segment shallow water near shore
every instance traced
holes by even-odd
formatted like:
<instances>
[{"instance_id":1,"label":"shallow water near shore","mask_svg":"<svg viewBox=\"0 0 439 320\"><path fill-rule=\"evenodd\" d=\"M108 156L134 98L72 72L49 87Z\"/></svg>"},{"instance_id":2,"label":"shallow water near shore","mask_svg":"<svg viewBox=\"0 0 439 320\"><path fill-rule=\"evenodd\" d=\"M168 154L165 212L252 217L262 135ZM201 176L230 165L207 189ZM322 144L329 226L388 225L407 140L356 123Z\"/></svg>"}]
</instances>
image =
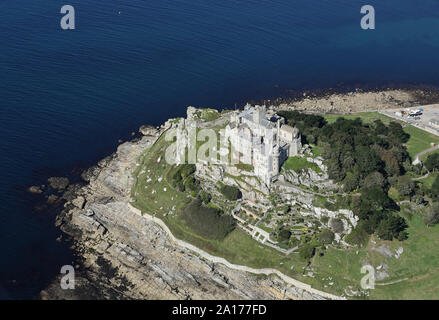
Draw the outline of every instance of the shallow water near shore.
<instances>
[{"instance_id":1,"label":"shallow water near shore","mask_svg":"<svg viewBox=\"0 0 439 320\"><path fill-rule=\"evenodd\" d=\"M54 212L45 213L33 210L37 198L24 192L25 186L43 182L51 175L71 175L73 167L86 167L112 152L120 138L125 139L142 124L159 124L169 118L184 115L186 106L232 108L245 102L284 95L287 90L308 90L334 87L338 85L368 87L391 85L424 85L439 86L439 2L434 0L415 1L368 1L377 11L377 30L365 31L360 28L360 9L364 2L357 0L311 1L307 0L225 1L116 0L68 1L76 10L77 30L64 32L59 26L61 4L57 2L42 3L29 0L0 2L0 142L2 153L0 160L1 179L0 184L0 299L34 298L65 264L71 264L72 256L66 246L55 241L60 232L54 227Z\"/></svg>"}]
</instances>

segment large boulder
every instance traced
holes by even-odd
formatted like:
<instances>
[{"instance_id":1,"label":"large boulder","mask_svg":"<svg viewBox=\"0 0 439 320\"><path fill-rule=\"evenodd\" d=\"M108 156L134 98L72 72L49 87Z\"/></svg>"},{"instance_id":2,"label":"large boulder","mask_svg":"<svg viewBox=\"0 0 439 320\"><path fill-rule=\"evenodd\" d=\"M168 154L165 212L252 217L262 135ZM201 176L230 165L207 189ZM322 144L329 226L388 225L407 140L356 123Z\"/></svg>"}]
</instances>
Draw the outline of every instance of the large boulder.
<instances>
[{"instance_id":1,"label":"large boulder","mask_svg":"<svg viewBox=\"0 0 439 320\"><path fill-rule=\"evenodd\" d=\"M30 193L37 194L41 194L43 192L40 186L32 186L28 188L28 190Z\"/></svg>"},{"instance_id":2,"label":"large boulder","mask_svg":"<svg viewBox=\"0 0 439 320\"><path fill-rule=\"evenodd\" d=\"M59 191L66 189L69 184L69 179L64 177L52 177L48 179L48 180L50 187Z\"/></svg>"},{"instance_id":3,"label":"large boulder","mask_svg":"<svg viewBox=\"0 0 439 320\"><path fill-rule=\"evenodd\" d=\"M154 136L154 137L158 135L160 131L156 127L148 125L143 125L139 128L139 132L143 135L146 136Z\"/></svg>"}]
</instances>

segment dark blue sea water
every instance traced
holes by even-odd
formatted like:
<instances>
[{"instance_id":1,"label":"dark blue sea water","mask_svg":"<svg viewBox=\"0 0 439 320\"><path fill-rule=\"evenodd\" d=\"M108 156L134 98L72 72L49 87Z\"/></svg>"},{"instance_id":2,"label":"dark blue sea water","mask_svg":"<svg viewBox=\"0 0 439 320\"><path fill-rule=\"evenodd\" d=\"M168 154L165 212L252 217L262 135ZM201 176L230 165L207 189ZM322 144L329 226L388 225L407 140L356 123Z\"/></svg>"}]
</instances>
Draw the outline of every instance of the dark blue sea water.
<instances>
[{"instance_id":1,"label":"dark blue sea water","mask_svg":"<svg viewBox=\"0 0 439 320\"><path fill-rule=\"evenodd\" d=\"M63 265L70 262L71 258L65 246L57 243L53 217L31 210L29 195L23 191L24 186L38 182L49 173L66 174L77 164L89 165L113 151L119 138L125 138L142 124L158 124L170 117L182 115L187 105L207 107L231 107L236 103L280 95L288 89L296 90L333 87L340 83L363 86L425 84L439 86L439 0L433 0L132 0L47 1L24 0L0 0L0 9L0 298L33 298ZM360 28L360 7L365 4L374 5L376 10L376 31L365 31ZM73 5L76 10L76 31L63 31L60 27L60 9L63 4Z\"/></svg>"}]
</instances>

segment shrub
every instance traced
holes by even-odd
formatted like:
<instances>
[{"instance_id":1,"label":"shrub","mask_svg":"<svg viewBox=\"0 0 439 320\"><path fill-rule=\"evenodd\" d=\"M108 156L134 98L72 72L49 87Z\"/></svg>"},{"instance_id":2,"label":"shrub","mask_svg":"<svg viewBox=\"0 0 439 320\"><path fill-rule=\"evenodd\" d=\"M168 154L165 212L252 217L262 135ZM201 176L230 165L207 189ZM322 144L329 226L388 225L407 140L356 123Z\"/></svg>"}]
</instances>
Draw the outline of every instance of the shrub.
<instances>
[{"instance_id":1,"label":"shrub","mask_svg":"<svg viewBox=\"0 0 439 320\"><path fill-rule=\"evenodd\" d=\"M172 185L177 188L180 192L184 192L186 189L186 187L188 187L190 191L198 190L199 182L194 178L189 176L193 174L196 170L195 165L191 164L184 164L175 167L174 172L172 175ZM188 182L185 179L185 178L192 180Z\"/></svg>"},{"instance_id":2,"label":"shrub","mask_svg":"<svg viewBox=\"0 0 439 320\"><path fill-rule=\"evenodd\" d=\"M439 170L439 155L438 153L434 153L434 154L429 155L424 164L427 169L428 170L430 171Z\"/></svg>"},{"instance_id":3,"label":"shrub","mask_svg":"<svg viewBox=\"0 0 439 320\"><path fill-rule=\"evenodd\" d=\"M331 227L334 233L342 233L344 230L344 225L341 219L337 218L333 218L335 219L331 219L330 224Z\"/></svg>"},{"instance_id":4,"label":"shrub","mask_svg":"<svg viewBox=\"0 0 439 320\"><path fill-rule=\"evenodd\" d=\"M434 181L429 192L433 200L439 200L439 176L437 176Z\"/></svg>"},{"instance_id":5,"label":"shrub","mask_svg":"<svg viewBox=\"0 0 439 320\"><path fill-rule=\"evenodd\" d=\"M428 208L423 216L424 223L428 226L431 226L436 224L439 223L439 202L435 202Z\"/></svg>"},{"instance_id":6,"label":"shrub","mask_svg":"<svg viewBox=\"0 0 439 320\"><path fill-rule=\"evenodd\" d=\"M290 230L283 227L281 227L278 231L277 238L279 242L284 243L288 243L289 240L291 235L291 231Z\"/></svg>"},{"instance_id":7,"label":"shrub","mask_svg":"<svg viewBox=\"0 0 439 320\"><path fill-rule=\"evenodd\" d=\"M318 234L318 238L320 241L321 242L325 244L330 244L334 241L335 237L334 233L331 230L325 229Z\"/></svg>"},{"instance_id":8,"label":"shrub","mask_svg":"<svg viewBox=\"0 0 439 320\"><path fill-rule=\"evenodd\" d=\"M415 184L410 177L406 176L401 176L398 180L397 187L396 185L399 194L402 196L409 196L413 194L415 190Z\"/></svg>"},{"instance_id":9,"label":"shrub","mask_svg":"<svg viewBox=\"0 0 439 320\"><path fill-rule=\"evenodd\" d=\"M200 182L193 177L194 176L188 176L184 181L185 190L187 190L190 192L195 192L195 195L200 189Z\"/></svg>"},{"instance_id":10,"label":"shrub","mask_svg":"<svg viewBox=\"0 0 439 320\"><path fill-rule=\"evenodd\" d=\"M306 243L299 248L299 253L300 257L306 261L308 261L314 256L315 252L315 246L309 243Z\"/></svg>"},{"instance_id":11,"label":"shrub","mask_svg":"<svg viewBox=\"0 0 439 320\"><path fill-rule=\"evenodd\" d=\"M203 206L199 200L194 200L182 210L182 217L185 221L195 232L204 237L211 239L216 239L220 240L222 239L235 228L235 221L232 216L223 214L222 212L214 208Z\"/></svg>"},{"instance_id":12,"label":"shrub","mask_svg":"<svg viewBox=\"0 0 439 320\"><path fill-rule=\"evenodd\" d=\"M393 240L393 238L401 239L405 240L407 238L405 234L400 235L400 233L404 231L407 227L405 219L399 216L388 215L388 216L382 219L379 224L376 232L379 237L384 240Z\"/></svg>"},{"instance_id":13,"label":"shrub","mask_svg":"<svg viewBox=\"0 0 439 320\"><path fill-rule=\"evenodd\" d=\"M233 201L238 199L241 198L242 195L240 191L236 186L224 185L222 187L221 185L220 191L226 198L227 199Z\"/></svg>"},{"instance_id":14,"label":"shrub","mask_svg":"<svg viewBox=\"0 0 439 320\"><path fill-rule=\"evenodd\" d=\"M353 245L357 245L359 246L367 244L368 241L370 236L369 235L362 227L360 224L355 228L352 231L349 235L347 235L345 241Z\"/></svg>"},{"instance_id":15,"label":"shrub","mask_svg":"<svg viewBox=\"0 0 439 320\"><path fill-rule=\"evenodd\" d=\"M200 200L201 201L206 204L210 202L212 198L212 196L207 191L201 190L198 195L198 196Z\"/></svg>"},{"instance_id":16,"label":"shrub","mask_svg":"<svg viewBox=\"0 0 439 320\"><path fill-rule=\"evenodd\" d=\"M364 181L364 187L368 189L375 187L383 188L385 184L385 179L381 173L377 172L373 172L367 176Z\"/></svg>"}]
</instances>

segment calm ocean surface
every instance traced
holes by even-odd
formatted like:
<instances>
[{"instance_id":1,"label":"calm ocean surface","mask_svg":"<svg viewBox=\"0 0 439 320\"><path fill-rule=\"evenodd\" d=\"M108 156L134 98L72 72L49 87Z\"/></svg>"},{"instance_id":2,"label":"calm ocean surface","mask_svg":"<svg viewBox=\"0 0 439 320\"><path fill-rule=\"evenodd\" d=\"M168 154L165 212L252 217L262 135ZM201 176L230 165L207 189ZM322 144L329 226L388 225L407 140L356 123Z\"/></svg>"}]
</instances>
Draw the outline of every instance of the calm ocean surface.
<instances>
[{"instance_id":1,"label":"calm ocean surface","mask_svg":"<svg viewBox=\"0 0 439 320\"><path fill-rule=\"evenodd\" d=\"M423 84L439 86L439 0L241 0L116 0L62 1L76 7L76 31L62 31L59 25L61 1L3 0L0 4L0 223L0 299L33 298L63 265L70 263L71 257L65 246L57 243L53 216L31 211L31 198L23 189L27 184L38 183L49 174L69 174L75 165L90 165L116 148L118 138L126 138L142 124L159 124L168 118L183 115L188 104L203 107L231 107L236 103L283 94L288 89L295 90L332 87L340 83L352 85ZM360 27L360 7L365 4L375 5L377 22L375 31L363 31Z\"/></svg>"}]
</instances>

